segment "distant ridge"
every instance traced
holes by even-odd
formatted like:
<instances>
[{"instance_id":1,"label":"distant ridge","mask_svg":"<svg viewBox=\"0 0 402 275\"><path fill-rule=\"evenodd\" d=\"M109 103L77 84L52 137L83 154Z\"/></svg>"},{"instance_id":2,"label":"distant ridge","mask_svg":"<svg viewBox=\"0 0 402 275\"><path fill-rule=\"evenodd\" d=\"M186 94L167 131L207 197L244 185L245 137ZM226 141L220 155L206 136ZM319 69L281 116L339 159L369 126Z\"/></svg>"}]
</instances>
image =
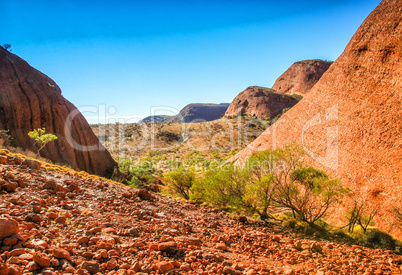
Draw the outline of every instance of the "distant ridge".
<instances>
[{"instance_id":1,"label":"distant ridge","mask_svg":"<svg viewBox=\"0 0 402 275\"><path fill-rule=\"evenodd\" d=\"M172 117L173 116L163 115L157 115L153 116L149 116L145 118L140 120L138 123L163 123L169 121Z\"/></svg>"}]
</instances>

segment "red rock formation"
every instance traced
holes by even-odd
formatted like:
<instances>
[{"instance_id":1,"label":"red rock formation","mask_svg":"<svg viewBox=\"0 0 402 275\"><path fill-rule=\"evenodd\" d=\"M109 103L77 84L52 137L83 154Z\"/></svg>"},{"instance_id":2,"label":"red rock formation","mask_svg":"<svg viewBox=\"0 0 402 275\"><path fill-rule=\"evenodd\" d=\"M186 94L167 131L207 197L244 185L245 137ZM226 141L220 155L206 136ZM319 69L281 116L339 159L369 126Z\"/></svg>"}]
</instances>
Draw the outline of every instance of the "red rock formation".
<instances>
[{"instance_id":1,"label":"red rock formation","mask_svg":"<svg viewBox=\"0 0 402 275\"><path fill-rule=\"evenodd\" d=\"M278 93L271 89L255 86L253 86L248 88L239 94L232 102L225 114L226 117L246 113L250 116L260 119L273 118L276 116L281 114L284 109L293 107L299 100L300 98L280 93Z\"/></svg>"},{"instance_id":2,"label":"red rock formation","mask_svg":"<svg viewBox=\"0 0 402 275\"><path fill-rule=\"evenodd\" d=\"M228 103L214 104L196 103L192 103L194 104L189 104L184 107L179 113L179 114L166 121L171 122L181 122L185 123L194 122L198 122L211 121L215 120L220 119L228 108L229 104Z\"/></svg>"},{"instance_id":3,"label":"red rock formation","mask_svg":"<svg viewBox=\"0 0 402 275\"><path fill-rule=\"evenodd\" d=\"M24 149L34 150L33 144L27 134L31 130L44 127L49 132L58 136L58 140L51 142L42 150L41 155L57 163L67 164L77 169L100 175L106 175L111 172L116 164L107 150L102 146L85 119L75 106L63 97L60 89L54 81L28 64L24 60L0 47L0 129L9 130L15 145ZM66 134L66 123L70 119L69 114L76 114L71 122L71 128ZM76 143L74 147L72 140Z\"/></svg>"},{"instance_id":4,"label":"red rock formation","mask_svg":"<svg viewBox=\"0 0 402 275\"><path fill-rule=\"evenodd\" d=\"M381 206L381 211L375 222L386 231L392 229L391 207L401 202L402 186L402 29L402 0L384 0L369 16L358 30L342 54L306 96L257 139L234 158L241 162L258 150L273 148L294 142L302 144L309 154L312 163L338 177L348 186L355 190L360 190L373 206ZM402 237L401 228L391 232Z\"/></svg>"},{"instance_id":5,"label":"red rock formation","mask_svg":"<svg viewBox=\"0 0 402 275\"><path fill-rule=\"evenodd\" d=\"M328 69L333 62L329 62L321 60L303 60L295 63L277 79L275 83L272 88L277 91L288 94L294 94L305 95L319 80L322 76Z\"/></svg>"}]
</instances>

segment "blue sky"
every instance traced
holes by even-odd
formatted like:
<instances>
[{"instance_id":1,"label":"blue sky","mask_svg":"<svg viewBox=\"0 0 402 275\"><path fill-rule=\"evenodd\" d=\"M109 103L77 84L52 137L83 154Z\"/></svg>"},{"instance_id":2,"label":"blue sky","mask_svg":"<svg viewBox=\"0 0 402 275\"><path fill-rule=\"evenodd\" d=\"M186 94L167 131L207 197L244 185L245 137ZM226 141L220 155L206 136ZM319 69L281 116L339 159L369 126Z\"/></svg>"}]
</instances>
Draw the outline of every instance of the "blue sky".
<instances>
[{"instance_id":1,"label":"blue sky","mask_svg":"<svg viewBox=\"0 0 402 275\"><path fill-rule=\"evenodd\" d=\"M91 1L36 1L0 0L1 44L11 43L13 52L56 81L61 88L64 96L82 110L90 122L98 122L93 117L100 116L103 123L103 116L113 113L123 123L125 118L142 117L152 114L170 114L190 103L212 103L231 102L236 95L249 86L255 85L271 87L276 79L294 62L305 59L335 60L342 52L355 31L372 10L379 4L380 0L294 1L183 1ZM167 106L170 108L160 108L156 106Z\"/></svg>"}]
</instances>

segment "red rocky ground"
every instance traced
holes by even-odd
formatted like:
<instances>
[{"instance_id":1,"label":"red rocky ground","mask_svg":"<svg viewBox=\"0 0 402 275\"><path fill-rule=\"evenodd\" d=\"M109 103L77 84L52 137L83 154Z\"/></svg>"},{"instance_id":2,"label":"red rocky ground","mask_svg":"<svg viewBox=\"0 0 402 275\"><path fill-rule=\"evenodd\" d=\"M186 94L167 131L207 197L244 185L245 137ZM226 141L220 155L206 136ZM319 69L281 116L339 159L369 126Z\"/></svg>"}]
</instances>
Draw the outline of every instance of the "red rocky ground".
<instances>
[{"instance_id":1,"label":"red rocky ground","mask_svg":"<svg viewBox=\"0 0 402 275\"><path fill-rule=\"evenodd\" d=\"M1 245L0 274L159 274L163 273L176 274L401 274L402 258L392 252L329 242L296 238L292 233L273 226L244 225L213 209L165 197L142 190L137 190L97 178L84 178L69 172L53 172L46 170L34 161L25 161L21 166L22 160L0 151L0 185L2 190L0 194L0 239Z\"/></svg>"}]
</instances>

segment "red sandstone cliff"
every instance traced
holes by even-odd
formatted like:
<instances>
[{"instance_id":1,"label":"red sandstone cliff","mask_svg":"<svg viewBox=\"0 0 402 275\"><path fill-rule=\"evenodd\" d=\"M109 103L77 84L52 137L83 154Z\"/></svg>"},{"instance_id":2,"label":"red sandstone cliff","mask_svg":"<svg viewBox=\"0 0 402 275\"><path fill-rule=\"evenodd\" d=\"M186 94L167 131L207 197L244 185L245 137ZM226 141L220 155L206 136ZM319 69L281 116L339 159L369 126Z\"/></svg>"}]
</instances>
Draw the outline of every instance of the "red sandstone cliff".
<instances>
[{"instance_id":1,"label":"red sandstone cliff","mask_svg":"<svg viewBox=\"0 0 402 275\"><path fill-rule=\"evenodd\" d=\"M60 89L54 81L28 64L24 60L0 47L0 129L10 130L10 134L14 139L14 144L20 148L33 150L33 144L27 134L31 130L44 127L46 131L57 135L59 139L50 143L42 150L41 155L57 163L67 164L76 169L104 176L110 174L116 164L107 150L102 146L85 119L75 106L63 97ZM66 135L65 124L72 111L77 113L71 123L71 129ZM73 149L72 141L78 144ZM86 151L93 146L94 150Z\"/></svg>"},{"instance_id":2,"label":"red sandstone cliff","mask_svg":"<svg viewBox=\"0 0 402 275\"><path fill-rule=\"evenodd\" d=\"M244 161L249 155L258 150L278 147L293 142L303 145L310 157L310 162L339 178L348 186L355 190L359 190L374 206L380 206L381 212L376 221L379 226L386 230L392 230L391 206L401 202L402 186L402 22L402 0L384 0L367 18L353 37L343 53L335 62L306 96L257 139L235 157L240 162ZM402 237L402 230L394 228L392 233Z\"/></svg>"}]
</instances>

